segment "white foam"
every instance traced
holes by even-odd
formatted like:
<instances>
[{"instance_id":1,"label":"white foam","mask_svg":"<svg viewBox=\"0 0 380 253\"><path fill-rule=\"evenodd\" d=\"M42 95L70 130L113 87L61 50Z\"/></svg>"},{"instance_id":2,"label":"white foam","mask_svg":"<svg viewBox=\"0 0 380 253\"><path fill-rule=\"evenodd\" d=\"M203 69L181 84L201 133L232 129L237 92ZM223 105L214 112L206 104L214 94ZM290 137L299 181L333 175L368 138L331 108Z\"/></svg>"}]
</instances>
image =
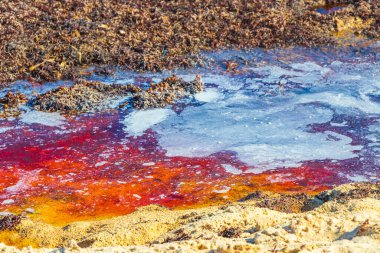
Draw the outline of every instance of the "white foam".
<instances>
[{"instance_id":1,"label":"white foam","mask_svg":"<svg viewBox=\"0 0 380 253\"><path fill-rule=\"evenodd\" d=\"M212 191L219 194L226 193L229 191L230 191L231 188L227 186L223 186L222 189L218 190L214 190Z\"/></svg>"},{"instance_id":2,"label":"white foam","mask_svg":"<svg viewBox=\"0 0 380 253\"><path fill-rule=\"evenodd\" d=\"M35 213L35 210L32 208L27 208L24 210L28 213Z\"/></svg>"},{"instance_id":3,"label":"white foam","mask_svg":"<svg viewBox=\"0 0 380 253\"><path fill-rule=\"evenodd\" d=\"M95 167L99 167L104 165L107 164L107 161L100 161L102 162L97 162L95 165Z\"/></svg>"},{"instance_id":4,"label":"white foam","mask_svg":"<svg viewBox=\"0 0 380 253\"><path fill-rule=\"evenodd\" d=\"M313 62L305 62L303 63L298 63L290 64L288 69L277 66L270 65L254 68L251 69L256 73L265 77L263 77L250 79L250 82L254 81L258 81L268 83L278 83L281 78L286 78L291 81L299 83L312 84L319 81L326 75L331 72L331 69L327 67L323 67ZM254 85L253 88L257 87L257 85Z\"/></svg>"},{"instance_id":5,"label":"white foam","mask_svg":"<svg viewBox=\"0 0 380 253\"><path fill-rule=\"evenodd\" d=\"M321 92L323 93L310 94L302 96L299 101L303 103L319 102L327 104L332 105L338 108L344 108L350 110L354 109L353 108L361 110L362 112L371 113L380 113L380 104L373 102L366 96L362 94L358 97L349 96L343 93Z\"/></svg>"},{"instance_id":6,"label":"white foam","mask_svg":"<svg viewBox=\"0 0 380 253\"><path fill-rule=\"evenodd\" d=\"M338 127L347 126L347 122L338 123L334 122L329 123L332 125L330 126L337 126Z\"/></svg>"},{"instance_id":7,"label":"white foam","mask_svg":"<svg viewBox=\"0 0 380 253\"><path fill-rule=\"evenodd\" d=\"M298 165L302 161L317 159L344 159L358 156L352 152L358 150L362 146L352 146L350 137L331 132L319 133L310 133L306 131L308 125L314 123L325 123L332 119L333 111L327 108L309 104L298 104L296 97L282 101L275 99L267 104L253 98L243 102L237 101L233 98L213 103L209 103L199 107L188 107L178 116L174 115L154 128L159 134L159 143L166 149L169 156L189 156L204 157L223 150L235 151L242 161L250 165L259 166L255 171L257 172L276 167L289 167Z\"/></svg>"},{"instance_id":8,"label":"white foam","mask_svg":"<svg viewBox=\"0 0 380 253\"><path fill-rule=\"evenodd\" d=\"M326 74L327 73L332 70L329 68L323 67L314 62L312 62L308 61L310 62L296 63L290 65L293 69L300 70L304 72L318 72L322 75Z\"/></svg>"},{"instance_id":9,"label":"white foam","mask_svg":"<svg viewBox=\"0 0 380 253\"><path fill-rule=\"evenodd\" d=\"M209 89L205 89L207 90L199 93L198 93L194 96L198 101L205 102L213 102L218 100L222 98L223 98L223 94L222 94L217 90L219 89L211 88Z\"/></svg>"},{"instance_id":10,"label":"white foam","mask_svg":"<svg viewBox=\"0 0 380 253\"><path fill-rule=\"evenodd\" d=\"M134 79L132 78L122 78L124 79L119 79L113 82L116 84L130 84L134 83Z\"/></svg>"},{"instance_id":11,"label":"white foam","mask_svg":"<svg viewBox=\"0 0 380 253\"><path fill-rule=\"evenodd\" d=\"M12 199L7 199L3 201L2 202L3 205L13 204L15 201Z\"/></svg>"},{"instance_id":12,"label":"white foam","mask_svg":"<svg viewBox=\"0 0 380 253\"><path fill-rule=\"evenodd\" d=\"M346 134L340 134L330 131L312 133L310 126L314 124L324 124L343 127L347 125L347 121L341 124L331 123L334 113L350 115L359 113L376 114L380 113L380 103L372 100L367 94L377 94L378 86L378 81L373 81L373 71L367 69L367 65L358 65L354 67L346 64L322 66L312 62L300 64L294 64L288 69L275 66L266 66L255 69L257 74L263 75L263 78L249 78L248 84L258 80L275 81L284 75L296 77L302 77L299 81L306 83L302 78L320 81L323 85L316 83L304 93L287 92L284 96L257 97L255 91L230 89L223 87L224 95L223 99L211 101L200 106L185 108L180 115L173 114L152 128L158 133L160 145L166 150L168 156L204 157L223 151L233 151L241 161L254 167L245 173L259 173L272 168L300 166L304 161L315 160L342 160L358 157L358 153L364 148L360 145L352 145L352 139ZM338 81L334 87L334 80L340 80L339 76L349 73L356 78L351 78L343 85ZM213 77L217 80L227 81L223 78ZM227 167L232 173L239 172Z\"/></svg>"},{"instance_id":13,"label":"white foam","mask_svg":"<svg viewBox=\"0 0 380 253\"><path fill-rule=\"evenodd\" d=\"M370 180L366 179L368 178L362 175L346 175L347 178L353 182L367 182Z\"/></svg>"},{"instance_id":14,"label":"white foam","mask_svg":"<svg viewBox=\"0 0 380 253\"><path fill-rule=\"evenodd\" d=\"M141 196L137 194L133 194L133 198L134 197L138 199L139 199L143 198Z\"/></svg>"},{"instance_id":15,"label":"white foam","mask_svg":"<svg viewBox=\"0 0 380 253\"><path fill-rule=\"evenodd\" d=\"M0 133L3 133L8 132L6 131L13 129L10 127L0 127Z\"/></svg>"},{"instance_id":16,"label":"white foam","mask_svg":"<svg viewBox=\"0 0 380 253\"><path fill-rule=\"evenodd\" d=\"M58 113L51 113L36 111L29 111L21 115L20 120L22 122L28 124L39 124L52 127L59 126L65 123L65 117L62 116Z\"/></svg>"},{"instance_id":17,"label":"white foam","mask_svg":"<svg viewBox=\"0 0 380 253\"><path fill-rule=\"evenodd\" d=\"M258 80L262 82L275 83L279 81L282 76L295 76L304 75L301 73L293 70L289 70L282 68L278 66L262 66L264 67L253 68L252 70L256 73L265 77L261 78L256 78L252 80Z\"/></svg>"},{"instance_id":18,"label":"white foam","mask_svg":"<svg viewBox=\"0 0 380 253\"><path fill-rule=\"evenodd\" d=\"M14 185L5 188L5 191L9 194L15 194L25 190L29 188L30 184L37 179L38 175L40 172L40 170L32 170L34 171L26 172L20 172L20 178L18 182Z\"/></svg>"},{"instance_id":19,"label":"white foam","mask_svg":"<svg viewBox=\"0 0 380 253\"><path fill-rule=\"evenodd\" d=\"M296 143L287 143L283 144L279 143L277 145L271 144L252 144L233 148L230 150L237 152L239 158L244 162L248 164L252 164L258 167L263 171L273 168L280 167L295 167L301 165L301 161L328 159L336 159L341 160L355 157L353 151L362 149L362 146L351 146L350 144L352 140L348 137L332 132L327 132L323 134L320 133L307 136L302 142ZM327 134L339 139L341 140L325 141Z\"/></svg>"},{"instance_id":20,"label":"white foam","mask_svg":"<svg viewBox=\"0 0 380 253\"><path fill-rule=\"evenodd\" d=\"M227 164L222 164L223 168L227 171L226 172L236 175L242 174L243 172L239 169L231 165Z\"/></svg>"},{"instance_id":21,"label":"white foam","mask_svg":"<svg viewBox=\"0 0 380 253\"><path fill-rule=\"evenodd\" d=\"M215 84L219 86L217 87L224 88L231 90L236 90L240 89L243 85L243 83L236 82L236 81L229 77L228 76L211 74L207 74L202 76L202 81L207 84Z\"/></svg>"},{"instance_id":22,"label":"white foam","mask_svg":"<svg viewBox=\"0 0 380 253\"><path fill-rule=\"evenodd\" d=\"M155 165L155 162L146 162L148 163L144 163L141 165L146 166L151 166Z\"/></svg>"},{"instance_id":23,"label":"white foam","mask_svg":"<svg viewBox=\"0 0 380 253\"><path fill-rule=\"evenodd\" d=\"M0 216L4 216L13 215L15 214L11 212L3 211L4 212L0 212Z\"/></svg>"},{"instance_id":24,"label":"white foam","mask_svg":"<svg viewBox=\"0 0 380 253\"><path fill-rule=\"evenodd\" d=\"M286 174L276 174L268 176L267 179L269 181L272 183L286 182L292 180L294 180L293 174L289 173L284 173Z\"/></svg>"},{"instance_id":25,"label":"white foam","mask_svg":"<svg viewBox=\"0 0 380 253\"><path fill-rule=\"evenodd\" d=\"M193 81L196 77L196 75L194 74L181 74L177 76L181 78L184 80L184 81L189 82Z\"/></svg>"},{"instance_id":26,"label":"white foam","mask_svg":"<svg viewBox=\"0 0 380 253\"><path fill-rule=\"evenodd\" d=\"M139 111L134 111L127 116L123 121L124 126L124 131L128 134L132 136L138 136L143 135L144 131L159 123L163 121L170 115L174 113L171 109L152 109L151 110Z\"/></svg>"}]
</instances>

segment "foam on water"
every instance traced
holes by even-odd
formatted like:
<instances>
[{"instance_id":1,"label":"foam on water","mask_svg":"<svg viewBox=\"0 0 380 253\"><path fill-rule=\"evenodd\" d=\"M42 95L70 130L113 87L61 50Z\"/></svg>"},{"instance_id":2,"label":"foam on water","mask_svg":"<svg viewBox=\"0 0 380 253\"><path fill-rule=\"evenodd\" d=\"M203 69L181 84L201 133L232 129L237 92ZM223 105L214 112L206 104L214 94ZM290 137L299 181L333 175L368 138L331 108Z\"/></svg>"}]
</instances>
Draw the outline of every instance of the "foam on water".
<instances>
[{"instance_id":1,"label":"foam on water","mask_svg":"<svg viewBox=\"0 0 380 253\"><path fill-rule=\"evenodd\" d=\"M321 92L314 94L310 94L300 97L299 100L302 103L307 103L318 102L333 106L338 110L345 110L346 112L351 111L356 109L366 113L375 114L380 113L380 103L372 102L368 96L359 92L356 97L339 92Z\"/></svg>"},{"instance_id":2,"label":"foam on water","mask_svg":"<svg viewBox=\"0 0 380 253\"><path fill-rule=\"evenodd\" d=\"M217 90L219 89L212 88L208 88L210 89L206 89L206 91L195 94L195 99L202 102L213 102L223 98L223 94L219 93L221 92Z\"/></svg>"},{"instance_id":3,"label":"foam on water","mask_svg":"<svg viewBox=\"0 0 380 253\"><path fill-rule=\"evenodd\" d=\"M169 115L174 113L169 109L152 109L148 110L135 111L129 114L122 122L125 126L124 129L126 133L132 136L138 136L143 135L144 131L165 120Z\"/></svg>"},{"instance_id":4,"label":"foam on water","mask_svg":"<svg viewBox=\"0 0 380 253\"><path fill-rule=\"evenodd\" d=\"M6 131L13 129L10 127L0 127L0 133L3 133L8 132Z\"/></svg>"},{"instance_id":5,"label":"foam on water","mask_svg":"<svg viewBox=\"0 0 380 253\"><path fill-rule=\"evenodd\" d=\"M226 171L227 172L235 175L239 175L243 173L244 172L239 169L229 164L222 164L223 167Z\"/></svg>"},{"instance_id":6,"label":"foam on water","mask_svg":"<svg viewBox=\"0 0 380 253\"><path fill-rule=\"evenodd\" d=\"M222 87L231 90L238 90L241 88L242 84L236 81L228 76L224 75L220 75L207 73L207 74L202 75L202 80L206 83L219 85L217 86Z\"/></svg>"},{"instance_id":7,"label":"foam on water","mask_svg":"<svg viewBox=\"0 0 380 253\"><path fill-rule=\"evenodd\" d=\"M304 61L285 65L281 62L277 65L269 64L259 67L250 67L247 75L230 77L206 74L205 83L218 86L194 97L199 101L208 103L200 105L188 106L179 115L173 114L152 128L159 134L159 142L169 156L204 157L223 151L232 151L242 161L248 165L256 167L256 173L275 168L300 166L303 162L311 160L344 160L356 158L363 152L364 146L353 141L352 136L353 131L363 131L356 129L346 129L351 126L333 120L338 117L356 117L357 119L369 116L380 117L380 101L372 98L373 94L378 94L380 88L379 63L332 61L328 64L311 61ZM329 125L337 129L327 131L313 131L318 125ZM281 97L278 82L285 79L285 94ZM218 100L219 94L223 94L223 99Z\"/></svg>"},{"instance_id":8,"label":"foam on water","mask_svg":"<svg viewBox=\"0 0 380 253\"><path fill-rule=\"evenodd\" d=\"M32 181L36 179L40 171L41 170L33 170L35 171L25 172L21 172L21 179L15 184L6 188L5 187L5 191L8 193L6 194L15 194L20 192L21 191L28 189L29 186Z\"/></svg>"},{"instance_id":9,"label":"foam on water","mask_svg":"<svg viewBox=\"0 0 380 253\"><path fill-rule=\"evenodd\" d=\"M243 101L234 97L241 97L240 93L232 93L228 99L214 103L209 103L202 106L186 108L179 116L173 115L154 128L159 134L160 144L166 149L169 156L199 156L204 157L221 151L228 150L236 152L239 159L248 164L265 169L280 167L288 167L300 165L300 162L310 160L337 159L346 159L356 157L355 150L361 150L361 146L350 145L352 141L350 137L329 131L322 133L312 133L308 131L310 124L319 124L329 122L333 116L333 110L325 106L319 106L309 103L298 103L298 97L294 96L287 98L278 97L264 101L254 97Z\"/></svg>"},{"instance_id":10,"label":"foam on water","mask_svg":"<svg viewBox=\"0 0 380 253\"><path fill-rule=\"evenodd\" d=\"M51 113L36 111L29 111L27 112L22 114L20 118L20 121L27 124L39 124L52 127L56 127L64 124L65 122L65 117L62 116L58 113Z\"/></svg>"}]
</instances>

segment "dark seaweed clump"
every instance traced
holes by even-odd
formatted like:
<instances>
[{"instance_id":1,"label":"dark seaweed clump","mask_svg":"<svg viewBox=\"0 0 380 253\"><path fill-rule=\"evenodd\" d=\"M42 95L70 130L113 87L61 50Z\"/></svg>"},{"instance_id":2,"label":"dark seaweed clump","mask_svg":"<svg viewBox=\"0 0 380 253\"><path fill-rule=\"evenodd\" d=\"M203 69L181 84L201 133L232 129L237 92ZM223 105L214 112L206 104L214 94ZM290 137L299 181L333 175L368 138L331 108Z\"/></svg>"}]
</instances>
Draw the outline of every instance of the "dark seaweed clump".
<instances>
[{"instance_id":1,"label":"dark seaweed clump","mask_svg":"<svg viewBox=\"0 0 380 253\"><path fill-rule=\"evenodd\" d=\"M237 0L206 1L200 0L149 1L145 0L128 1L105 0L7 0L0 3L0 84L22 79L29 79L49 81L61 79L71 79L82 76L84 66L120 66L128 69L158 71L179 67L189 67L203 62L196 54L202 50L211 50L223 48L272 47L279 47L297 45L310 46L335 44L332 33L338 29L337 19L356 17L368 23L367 28L361 31L364 35L379 38L379 30L380 18L378 1L370 0ZM317 12L316 7L325 5L342 4L346 7L329 15L323 15Z\"/></svg>"},{"instance_id":2,"label":"dark seaweed clump","mask_svg":"<svg viewBox=\"0 0 380 253\"><path fill-rule=\"evenodd\" d=\"M23 216L21 215L15 215L11 214L5 216L0 219L0 231L8 230L12 230L16 228L21 222L23 218Z\"/></svg>"},{"instance_id":3,"label":"dark seaweed clump","mask_svg":"<svg viewBox=\"0 0 380 253\"><path fill-rule=\"evenodd\" d=\"M229 228L226 228L221 231L218 235L226 238L237 238L241 235L242 231L237 228L233 227Z\"/></svg>"},{"instance_id":4,"label":"dark seaweed clump","mask_svg":"<svg viewBox=\"0 0 380 253\"><path fill-rule=\"evenodd\" d=\"M320 193L313 198L306 201L304 206L303 211L311 210L321 205L326 202L332 201L336 201L340 203L344 203L352 199L358 199L369 198L380 199L380 183L376 182L377 183L359 183L353 184L353 188L346 191L335 190L335 189L328 191L324 191Z\"/></svg>"},{"instance_id":5,"label":"dark seaweed clump","mask_svg":"<svg viewBox=\"0 0 380 253\"><path fill-rule=\"evenodd\" d=\"M296 194L278 194L268 193L260 191L255 192L250 194L240 200L242 202L250 200L256 200L256 206L269 209L287 213L296 213L301 212L304 206L306 201L308 201L310 197L304 193Z\"/></svg>"},{"instance_id":6,"label":"dark seaweed clump","mask_svg":"<svg viewBox=\"0 0 380 253\"><path fill-rule=\"evenodd\" d=\"M16 93L8 92L4 97L0 98L0 118L4 118L18 116L22 113L19 107L20 105L25 103L28 101L25 95L24 95L20 93Z\"/></svg>"},{"instance_id":7,"label":"dark seaweed clump","mask_svg":"<svg viewBox=\"0 0 380 253\"><path fill-rule=\"evenodd\" d=\"M139 109L144 109L162 107L172 104L178 99L192 95L203 90L204 85L199 75L192 82L187 82L174 75L156 84L152 84L148 90L144 90L132 84L126 85L106 84L99 82L94 82L82 80L76 81L72 87L61 87L39 95L28 103L36 110L51 112L59 112L73 114L91 111L98 109L102 106L107 108L107 103L114 99L130 96L131 100L120 105L120 107L127 106L130 102L133 107Z\"/></svg>"},{"instance_id":8,"label":"dark seaweed clump","mask_svg":"<svg viewBox=\"0 0 380 253\"><path fill-rule=\"evenodd\" d=\"M75 83L72 87L61 87L46 93L39 95L31 101L31 104L36 110L52 112L58 112L73 113L90 111L99 106L106 103L110 99L135 93L140 91L140 89L133 85L110 85L99 82L93 82L81 80Z\"/></svg>"},{"instance_id":9,"label":"dark seaweed clump","mask_svg":"<svg viewBox=\"0 0 380 253\"><path fill-rule=\"evenodd\" d=\"M339 203L344 203L352 199L358 199L369 198L380 199L380 183L357 183L351 184L351 188L347 190L330 190L324 191L314 196L311 196L304 193L289 194L258 191L254 192L239 200L242 202L254 200L257 207L267 208L273 210L289 213L298 213L312 210L325 203L331 201L335 201Z\"/></svg>"},{"instance_id":10,"label":"dark seaweed clump","mask_svg":"<svg viewBox=\"0 0 380 253\"><path fill-rule=\"evenodd\" d=\"M168 238L164 241L165 243L177 241L182 241L191 239L191 236L189 234L185 233L184 229L182 228L179 229L175 231L174 230L175 237L173 238L170 237Z\"/></svg>"},{"instance_id":11,"label":"dark seaweed clump","mask_svg":"<svg viewBox=\"0 0 380 253\"><path fill-rule=\"evenodd\" d=\"M147 91L143 91L138 93L134 96L134 107L140 109L163 107L167 105L172 104L177 100L184 97L192 95L201 91L204 89L204 84L201 79L200 76L196 76L195 80L190 82L186 82L182 79L178 77L174 75L170 77L155 85L152 85Z\"/></svg>"}]
</instances>

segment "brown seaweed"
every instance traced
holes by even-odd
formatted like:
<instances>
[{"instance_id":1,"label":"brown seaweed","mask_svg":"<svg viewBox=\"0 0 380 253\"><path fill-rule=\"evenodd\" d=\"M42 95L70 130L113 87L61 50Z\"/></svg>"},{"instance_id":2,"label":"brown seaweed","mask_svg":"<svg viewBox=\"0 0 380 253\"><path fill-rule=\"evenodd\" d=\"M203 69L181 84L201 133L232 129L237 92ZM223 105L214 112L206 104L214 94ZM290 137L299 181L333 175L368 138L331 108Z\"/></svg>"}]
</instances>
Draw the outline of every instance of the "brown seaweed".
<instances>
[{"instance_id":1,"label":"brown seaweed","mask_svg":"<svg viewBox=\"0 0 380 253\"><path fill-rule=\"evenodd\" d=\"M354 18L368 25L357 30L363 35L379 39L380 14L378 1L362 0L357 1L349 0L268 0L199 1L181 0L170 1L70 0L51 1L47 0L10 0L1 2L0 9L0 84L22 79L44 81L75 78L85 74L82 69L87 66L119 66L127 69L157 71L179 67L188 67L203 63L197 54L202 50L226 48L278 47L300 45L305 46L330 45L335 43L332 33L340 29L338 22ZM314 9L319 6L344 3L347 7L330 15L321 15Z\"/></svg>"}]
</instances>

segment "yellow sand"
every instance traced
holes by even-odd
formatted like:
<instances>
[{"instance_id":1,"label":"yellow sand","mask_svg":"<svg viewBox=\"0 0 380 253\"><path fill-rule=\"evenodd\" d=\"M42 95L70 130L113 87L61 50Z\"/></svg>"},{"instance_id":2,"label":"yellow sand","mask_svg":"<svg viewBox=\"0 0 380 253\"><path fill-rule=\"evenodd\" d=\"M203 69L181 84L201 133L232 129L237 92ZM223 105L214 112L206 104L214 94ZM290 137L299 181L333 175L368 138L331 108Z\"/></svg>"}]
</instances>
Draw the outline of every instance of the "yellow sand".
<instances>
[{"instance_id":1,"label":"yellow sand","mask_svg":"<svg viewBox=\"0 0 380 253\"><path fill-rule=\"evenodd\" d=\"M0 244L0 252L52 252L53 248L64 247L66 252L188 252L218 250L218 252L356 252L380 252L380 200L365 198L340 203L331 201L309 212L294 214L288 214L254 206L254 202L235 203L224 206L197 209L172 211L158 206L149 206L142 208L130 215L101 221L85 222L76 222L64 227L57 227L25 219L13 234L13 241L23 246L30 245L44 247L39 249L25 248L19 249ZM240 232L229 238L222 237L222 232L232 228ZM340 192L350 189L350 184L339 188ZM9 240L10 233L3 233L0 239L4 239L5 234Z\"/></svg>"}]
</instances>

